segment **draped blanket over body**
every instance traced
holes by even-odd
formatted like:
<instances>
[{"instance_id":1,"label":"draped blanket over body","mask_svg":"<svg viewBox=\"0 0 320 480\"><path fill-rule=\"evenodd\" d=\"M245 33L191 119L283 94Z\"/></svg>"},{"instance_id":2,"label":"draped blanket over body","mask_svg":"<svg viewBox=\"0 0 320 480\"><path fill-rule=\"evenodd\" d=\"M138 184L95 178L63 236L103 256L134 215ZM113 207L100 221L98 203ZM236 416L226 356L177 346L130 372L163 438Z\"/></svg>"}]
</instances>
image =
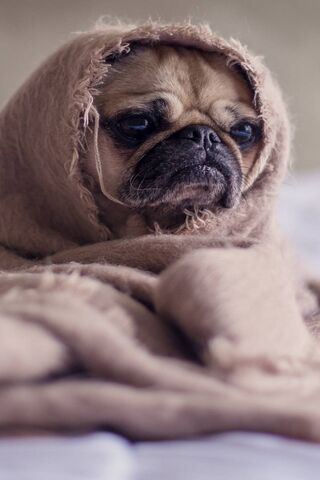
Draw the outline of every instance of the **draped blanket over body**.
<instances>
[{"instance_id":1,"label":"draped blanket over body","mask_svg":"<svg viewBox=\"0 0 320 480\"><path fill-rule=\"evenodd\" d=\"M213 34L207 26L177 25L164 26L151 23L143 26L106 26L92 32L80 34L48 59L21 88L0 115L0 244L0 427L3 432L46 430L80 431L98 428L114 429L132 438L171 438L233 429L258 430L320 441L320 350L317 337L319 328L319 284L307 281L293 263L289 248L276 230L274 210L277 193L287 169L290 139L287 117L278 88L260 59L253 56L236 41L227 42ZM95 199L83 182L80 162L90 136L97 140L99 120L93 101L108 73L110 55L129 50L132 43L180 45L223 54L229 67L240 69L254 92L254 102L262 121L263 139L261 151L246 179L239 205L232 209L222 209L209 219L205 229L192 234L152 234L130 239L114 239L107 225L100 222ZM97 151L97 168L103 169Z\"/></svg>"}]
</instances>

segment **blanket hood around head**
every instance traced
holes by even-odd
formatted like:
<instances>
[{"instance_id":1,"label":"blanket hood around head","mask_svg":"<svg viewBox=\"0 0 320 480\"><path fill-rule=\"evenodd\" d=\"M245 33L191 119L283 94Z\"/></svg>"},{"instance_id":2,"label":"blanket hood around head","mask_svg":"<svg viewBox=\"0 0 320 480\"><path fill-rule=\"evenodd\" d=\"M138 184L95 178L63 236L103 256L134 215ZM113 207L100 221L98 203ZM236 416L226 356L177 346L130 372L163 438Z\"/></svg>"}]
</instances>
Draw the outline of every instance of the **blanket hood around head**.
<instances>
[{"instance_id":1,"label":"blanket hood around head","mask_svg":"<svg viewBox=\"0 0 320 480\"><path fill-rule=\"evenodd\" d=\"M259 58L253 56L235 40L228 42L213 34L208 26L180 25L163 26L151 23L143 26L114 26L78 35L49 58L27 81L5 107L0 116L0 244L7 250L31 258L40 258L75 246L99 242L110 239L108 227L99 222L97 206L92 195L83 184L79 163L81 150L86 148L86 136L88 132L98 128L99 120L93 101L108 72L108 55L130 49L131 42L153 45L159 42L221 52L231 68L239 65L254 90L254 101L263 121L263 148L247 179L245 198L235 210L222 212L215 228L215 236L251 236L259 238L269 232L275 196L287 165L289 138L288 124L284 106L278 88Z\"/></svg>"}]
</instances>

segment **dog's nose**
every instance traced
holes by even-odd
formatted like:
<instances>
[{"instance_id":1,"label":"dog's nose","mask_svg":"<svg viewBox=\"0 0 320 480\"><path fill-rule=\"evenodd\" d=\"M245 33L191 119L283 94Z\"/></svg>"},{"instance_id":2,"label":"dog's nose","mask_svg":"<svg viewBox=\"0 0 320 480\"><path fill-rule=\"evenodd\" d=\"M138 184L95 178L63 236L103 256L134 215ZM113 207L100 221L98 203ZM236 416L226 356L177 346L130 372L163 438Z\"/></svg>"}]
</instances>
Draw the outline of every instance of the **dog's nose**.
<instances>
[{"instance_id":1,"label":"dog's nose","mask_svg":"<svg viewBox=\"0 0 320 480\"><path fill-rule=\"evenodd\" d=\"M222 143L219 137L216 133L211 127L203 125L189 125L176 133L176 137L182 139L188 139L192 140L200 146L209 151L214 143Z\"/></svg>"}]
</instances>

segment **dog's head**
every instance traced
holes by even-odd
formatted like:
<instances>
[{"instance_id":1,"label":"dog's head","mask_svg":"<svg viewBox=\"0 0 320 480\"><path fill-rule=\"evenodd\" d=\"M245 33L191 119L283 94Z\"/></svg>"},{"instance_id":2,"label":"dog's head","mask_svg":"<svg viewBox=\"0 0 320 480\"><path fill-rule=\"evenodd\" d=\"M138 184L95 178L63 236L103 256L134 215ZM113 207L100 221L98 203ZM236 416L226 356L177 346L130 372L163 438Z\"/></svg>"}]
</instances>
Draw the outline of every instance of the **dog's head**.
<instances>
[{"instance_id":1,"label":"dog's head","mask_svg":"<svg viewBox=\"0 0 320 480\"><path fill-rule=\"evenodd\" d=\"M217 208L234 208L239 201L246 176L256 157L260 146L261 139L259 118L253 106L253 94L242 72L230 68L221 54L207 53L189 48L160 45L152 47L136 47L126 56L114 60L106 81L95 103L100 116L99 140L98 145L105 191L125 205L125 209L139 213L150 221L156 221L166 225L179 223L186 209L204 209L213 211ZM95 182L95 194L103 219L105 211L110 218L110 200L101 192L94 162L94 149L91 144L86 169Z\"/></svg>"}]
</instances>

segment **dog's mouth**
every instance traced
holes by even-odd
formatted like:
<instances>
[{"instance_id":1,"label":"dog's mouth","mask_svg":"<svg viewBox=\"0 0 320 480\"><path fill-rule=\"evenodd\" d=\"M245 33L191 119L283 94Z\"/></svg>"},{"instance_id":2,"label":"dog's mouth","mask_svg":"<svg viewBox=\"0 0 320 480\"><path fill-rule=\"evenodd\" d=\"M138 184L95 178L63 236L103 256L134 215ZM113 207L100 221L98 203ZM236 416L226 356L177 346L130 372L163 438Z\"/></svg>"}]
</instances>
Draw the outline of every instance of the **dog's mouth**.
<instances>
[{"instance_id":1,"label":"dog's mouth","mask_svg":"<svg viewBox=\"0 0 320 480\"><path fill-rule=\"evenodd\" d=\"M168 200L172 206L177 206L184 209L192 208L196 206L201 208L210 205L219 203L227 193L228 187L226 179L222 173L218 169L211 166L198 164L184 167L178 170L171 175L168 182L169 190L157 201L163 203Z\"/></svg>"},{"instance_id":2,"label":"dog's mouth","mask_svg":"<svg viewBox=\"0 0 320 480\"><path fill-rule=\"evenodd\" d=\"M173 183L188 183L196 180L203 181L204 179L213 175L214 170L212 166L205 164L197 164L193 165L185 166L172 173L169 180Z\"/></svg>"},{"instance_id":3,"label":"dog's mouth","mask_svg":"<svg viewBox=\"0 0 320 480\"><path fill-rule=\"evenodd\" d=\"M133 208L142 211L153 209L160 210L164 212L181 212L186 209L212 209L218 206L225 208L231 208L236 205L240 197L242 178L239 162L227 146L221 142L214 143L210 149L206 149L187 139L178 139L173 136L157 145L141 158L120 190L120 197Z\"/></svg>"}]
</instances>

